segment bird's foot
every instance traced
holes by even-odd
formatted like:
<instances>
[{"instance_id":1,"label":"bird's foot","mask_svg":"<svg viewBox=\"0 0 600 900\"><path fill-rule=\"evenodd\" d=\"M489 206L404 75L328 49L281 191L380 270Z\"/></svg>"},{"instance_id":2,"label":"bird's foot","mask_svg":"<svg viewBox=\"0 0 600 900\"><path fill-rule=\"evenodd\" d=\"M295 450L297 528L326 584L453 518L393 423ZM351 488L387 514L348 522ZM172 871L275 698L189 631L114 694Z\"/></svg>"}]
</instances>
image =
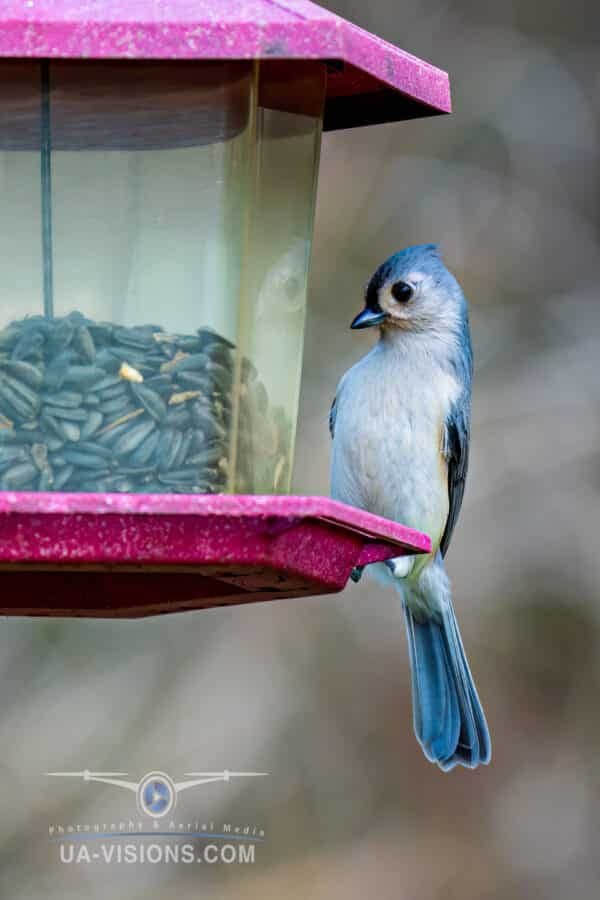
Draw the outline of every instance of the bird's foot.
<instances>
[{"instance_id":1,"label":"bird's foot","mask_svg":"<svg viewBox=\"0 0 600 900\"><path fill-rule=\"evenodd\" d=\"M411 572L415 563L415 556L403 556L390 559L385 561L385 564L392 574L394 578L399 579L407 577Z\"/></svg>"},{"instance_id":2,"label":"bird's foot","mask_svg":"<svg viewBox=\"0 0 600 900\"><path fill-rule=\"evenodd\" d=\"M364 570L364 566L355 566L350 573L350 577L353 582L358 583L362 576Z\"/></svg>"}]
</instances>

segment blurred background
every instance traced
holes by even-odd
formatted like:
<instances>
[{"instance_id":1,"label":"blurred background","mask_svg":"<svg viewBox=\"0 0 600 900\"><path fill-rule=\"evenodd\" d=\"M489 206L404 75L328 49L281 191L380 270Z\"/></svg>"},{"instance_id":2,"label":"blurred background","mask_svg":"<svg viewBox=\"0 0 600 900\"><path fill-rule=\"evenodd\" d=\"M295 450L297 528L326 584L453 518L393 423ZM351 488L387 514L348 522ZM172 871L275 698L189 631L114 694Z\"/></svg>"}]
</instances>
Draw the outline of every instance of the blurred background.
<instances>
[{"instance_id":1,"label":"blurred background","mask_svg":"<svg viewBox=\"0 0 600 900\"><path fill-rule=\"evenodd\" d=\"M397 599L366 580L337 596L198 613L135 623L4 620L0 632L0 765L3 789L0 841L0 896L17 900L45 898L196 898L360 900L368 893L384 900L496 900L537 895L549 900L593 900L600 880L600 555L596 544L600 518L599 77L597 39L600 17L586 0L483 4L469 0L338 0L325 6L451 72L455 113L450 116L324 136L295 483L297 493L328 493L328 408L340 375L369 348L373 336L349 333L347 324L362 304L362 285L384 257L407 244L436 241L470 297L476 365L471 473L462 514L448 558L462 632L493 734L494 760L488 769L444 774L426 762L412 734L409 676L401 611ZM82 768L126 771L136 777L156 768L177 776L198 769L259 769L270 777L211 786L189 797L190 814L264 826L268 837L253 866L61 867L47 841L49 823L108 821L128 799L106 787L45 779L46 770Z\"/></svg>"}]
</instances>

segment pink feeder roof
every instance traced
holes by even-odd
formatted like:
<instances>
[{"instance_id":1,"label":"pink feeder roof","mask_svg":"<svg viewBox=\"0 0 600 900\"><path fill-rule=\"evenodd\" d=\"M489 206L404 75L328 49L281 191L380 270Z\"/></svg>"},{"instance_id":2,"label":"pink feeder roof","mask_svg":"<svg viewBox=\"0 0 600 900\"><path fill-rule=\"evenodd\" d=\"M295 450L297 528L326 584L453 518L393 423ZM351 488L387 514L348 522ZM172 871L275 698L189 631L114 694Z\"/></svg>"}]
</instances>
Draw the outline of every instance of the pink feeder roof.
<instances>
[{"instance_id":1,"label":"pink feeder roof","mask_svg":"<svg viewBox=\"0 0 600 900\"><path fill-rule=\"evenodd\" d=\"M325 128L331 129L405 119L451 111L448 74L307 0L4 0L0 5L0 56L34 58L157 59L319 59L329 62Z\"/></svg>"}]
</instances>

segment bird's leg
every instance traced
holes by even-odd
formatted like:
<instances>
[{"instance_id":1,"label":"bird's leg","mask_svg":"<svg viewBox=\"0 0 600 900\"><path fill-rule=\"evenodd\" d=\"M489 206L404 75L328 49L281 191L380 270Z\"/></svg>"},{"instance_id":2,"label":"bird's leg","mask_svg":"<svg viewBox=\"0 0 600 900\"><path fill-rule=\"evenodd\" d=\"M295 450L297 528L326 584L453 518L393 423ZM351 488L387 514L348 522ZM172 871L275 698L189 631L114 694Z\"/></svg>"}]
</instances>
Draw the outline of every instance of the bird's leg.
<instances>
[{"instance_id":1,"label":"bird's leg","mask_svg":"<svg viewBox=\"0 0 600 900\"><path fill-rule=\"evenodd\" d=\"M399 579L407 577L411 572L415 563L415 557L409 555L386 560L385 564L395 578Z\"/></svg>"}]
</instances>

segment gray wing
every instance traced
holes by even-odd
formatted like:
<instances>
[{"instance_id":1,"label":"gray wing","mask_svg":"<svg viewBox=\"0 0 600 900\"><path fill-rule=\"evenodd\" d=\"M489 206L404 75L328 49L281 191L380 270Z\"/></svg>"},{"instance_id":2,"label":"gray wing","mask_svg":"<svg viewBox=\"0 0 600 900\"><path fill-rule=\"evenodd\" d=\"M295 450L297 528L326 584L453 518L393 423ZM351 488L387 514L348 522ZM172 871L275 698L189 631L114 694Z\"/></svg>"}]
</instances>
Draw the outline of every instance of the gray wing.
<instances>
[{"instance_id":1,"label":"gray wing","mask_svg":"<svg viewBox=\"0 0 600 900\"><path fill-rule=\"evenodd\" d=\"M470 427L470 406L468 394L465 393L452 407L445 422L443 453L447 461L448 471L449 512L444 532L440 544L441 555L445 557L462 504L468 467Z\"/></svg>"},{"instance_id":2,"label":"gray wing","mask_svg":"<svg viewBox=\"0 0 600 900\"><path fill-rule=\"evenodd\" d=\"M338 402L341 395L346 378L347 372L340 380L337 386L335 396L330 409L329 418L329 429L332 440L335 432L336 416L337 416Z\"/></svg>"},{"instance_id":3,"label":"gray wing","mask_svg":"<svg viewBox=\"0 0 600 900\"><path fill-rule=\"evenodd\" d=\"M343 378L338 387L338 389L330 408L329 417L329 430L332 439L334 438L337 409L337 402L343 382ZM350 577L354 583L358 583L361 579L365 566L355 566L350 573Z\"/></svg>"},{"instance_id":4,"label":"gray wing","mask_svg":"<svg viewBox=\"0 0 600 900\"><path fill-rule=\"evenodd\" d=\"M335 430L336 412L337 412L336 407L337 396L335 396L330 409L329 416L329 429L332 440L333 439Z\"/></svg>"}]
</instances>

